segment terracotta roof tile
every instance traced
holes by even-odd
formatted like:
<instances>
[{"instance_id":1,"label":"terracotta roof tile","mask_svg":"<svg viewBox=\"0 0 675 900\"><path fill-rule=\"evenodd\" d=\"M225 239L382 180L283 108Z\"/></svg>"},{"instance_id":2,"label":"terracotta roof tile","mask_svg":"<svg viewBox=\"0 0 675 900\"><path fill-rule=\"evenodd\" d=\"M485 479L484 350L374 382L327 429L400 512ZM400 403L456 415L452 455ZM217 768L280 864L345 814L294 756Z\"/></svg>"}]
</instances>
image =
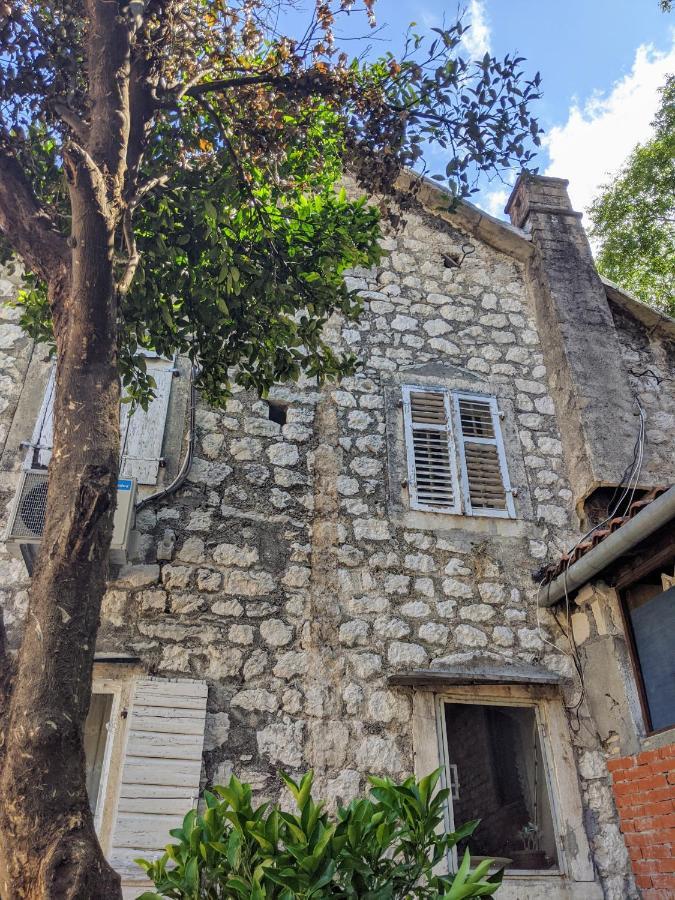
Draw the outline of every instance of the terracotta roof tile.
<instances>
[{"instance_id":1,"label":"terracotta roof tile","mask_svg":"<svg viewBox=\"0 0 675 900\"><path fill-rule=\"evenodd\" d=\"M625 515L615 517L596 530L568 553L564 554L557 562L551 564L538 573L536 578L543 585L550 583L567 568L575 563L583 556L596 546L609 535L616 531L659 496L664 493L667 487L651 489L644 497L631 503Z\"/></svg>"}]
</instances>

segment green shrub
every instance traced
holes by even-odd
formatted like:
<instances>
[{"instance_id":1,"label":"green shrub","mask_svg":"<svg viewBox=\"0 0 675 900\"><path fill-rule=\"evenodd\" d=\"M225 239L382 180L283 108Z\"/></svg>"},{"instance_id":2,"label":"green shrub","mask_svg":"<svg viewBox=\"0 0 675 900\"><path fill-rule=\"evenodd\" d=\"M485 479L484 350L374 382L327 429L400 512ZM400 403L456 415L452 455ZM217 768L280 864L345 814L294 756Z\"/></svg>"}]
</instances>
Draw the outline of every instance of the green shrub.
<instances>
[{"instance_id":1,"label":"green shrub","mask_svg":"<svg viewBox=\"0 0 675 900\"><path fill-rule=\"evenodd\" d=\"M286 775L281 776L296 802L297 814L285 812L273 804L252 805L252 789L232 776L228 786L203 792L206 809L202 816L192 809L185 817L181 828L170 831L178 843L168 845L164 856L156 862L138 861L155 885L157 892L145 892L138 900L173 898L177 900L250 900L308 898L360 898L364 900L396 900L406 898L440 898L450 900L492 895L500 885L502 872L488 876L491 861L484 861L471 872L468 849L456 874L436 875L433 869L459 841L471 835L479 821L470 822L452 834L445 833L442 826L447 790L436 790L440 770L417 782L411 776L400 785L385 779L370 777L370 797L356 799L331 818L311 796L313 772L306 773L298 785Z\"/></svg>"}]
</instances>

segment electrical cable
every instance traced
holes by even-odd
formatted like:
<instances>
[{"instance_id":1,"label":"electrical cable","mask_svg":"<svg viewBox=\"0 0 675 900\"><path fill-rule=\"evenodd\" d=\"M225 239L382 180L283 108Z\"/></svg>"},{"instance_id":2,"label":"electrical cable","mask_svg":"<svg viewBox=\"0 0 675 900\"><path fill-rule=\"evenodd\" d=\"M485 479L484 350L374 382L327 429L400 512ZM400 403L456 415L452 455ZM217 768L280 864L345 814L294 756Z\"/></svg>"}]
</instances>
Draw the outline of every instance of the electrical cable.
<instances>
[{"instance_id":1,"label":"electrical cable","mask_svg":"<svg viewBox=\"0 0 675 900\"><path fill-rule=\"evenodd\" d=\"M196 439L196 390L195 381L198 374L198 367L193 363L190 368L189 383L188 434L188 443L185 456L179 471L173 481L161 490L143 498L135 504L135 512L139 511L151 503L162 499L174 493L182 486L187 476L193 459Z\"/></svg>"}]
</instances>

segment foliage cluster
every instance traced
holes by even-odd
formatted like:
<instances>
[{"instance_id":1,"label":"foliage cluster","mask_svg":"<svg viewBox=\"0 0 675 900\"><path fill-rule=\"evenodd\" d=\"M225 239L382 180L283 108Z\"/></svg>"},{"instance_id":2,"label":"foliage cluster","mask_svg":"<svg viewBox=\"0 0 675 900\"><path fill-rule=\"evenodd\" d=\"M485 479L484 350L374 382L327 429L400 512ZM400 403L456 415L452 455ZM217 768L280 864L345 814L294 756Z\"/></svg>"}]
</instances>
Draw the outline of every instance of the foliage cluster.
<instances>
[{"instance_id":1,"label":"foliage cluster","mask_svg":"<svg viewBox=\"0 0 675 900\"><path fill-rule=\"evenodd\" d=\"M284 811L277 805L253 806L251 787L232 777L228 785L204 792L205 814L189 811L181 827L170 832L178 843L168 845L165 855L156 862L139 861L158 890L144 893L138 900L224 900L250 900L310 898L343 898L347 900L423 900L429 898L452 900L493 895L501 882L501 872L489 875L492 861L484 860L471 872L468 848L456 873L441 875L434 871L455 845L471 835L479 823L474 821L449 834L441 827L448 790L437 790L440 770L416 782L411 776L399 785L388 779L370 777L370 797L356 798L333 818L312 797L312 772L307 773L298 784L285 774L281 775L296 804L297 812Z\"/></svg>"},{"instance_id":2,"label":"foliage cluster","mask_svg":"<svg viewBox=\"0 0 675 900\"><path fill-rule=\"evenodd\" d=\"M617 177L605 187L590 209L590 216L593 224L591 235L601 244L596 263L601 273L633 293L641 300L670 315L675 317L675 76L670 76L662 90L661 105L654 124L654 134L651 140L636 147Z\"/></svg>"}]
</instances>

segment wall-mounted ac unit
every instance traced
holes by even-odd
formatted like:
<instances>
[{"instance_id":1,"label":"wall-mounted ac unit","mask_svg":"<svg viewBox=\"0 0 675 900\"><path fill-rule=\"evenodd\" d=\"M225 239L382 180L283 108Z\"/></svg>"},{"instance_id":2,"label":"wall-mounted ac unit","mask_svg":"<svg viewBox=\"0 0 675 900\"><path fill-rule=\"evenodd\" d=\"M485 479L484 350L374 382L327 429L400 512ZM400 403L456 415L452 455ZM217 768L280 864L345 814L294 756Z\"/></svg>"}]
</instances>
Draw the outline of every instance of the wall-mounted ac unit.
<instances>
[{"instance_id":1,"label":"wall-mounted ac unit","mask_svg":"<svg viewBox=\"0 0 675 900\"><path fill-rule=\"evenodd\" d=\"M47 493L47 469L30 469L23 472L11 513L5 537L8 549L16 557L23 558L30 572L37 554L37 546L41 541L44 528ZM126 564L129 535L132 527L136 490L136 479L118 479L117 504L114 516L113 533L110 551L110 561L116 564Z\"/></svg>"}]
</instances>

